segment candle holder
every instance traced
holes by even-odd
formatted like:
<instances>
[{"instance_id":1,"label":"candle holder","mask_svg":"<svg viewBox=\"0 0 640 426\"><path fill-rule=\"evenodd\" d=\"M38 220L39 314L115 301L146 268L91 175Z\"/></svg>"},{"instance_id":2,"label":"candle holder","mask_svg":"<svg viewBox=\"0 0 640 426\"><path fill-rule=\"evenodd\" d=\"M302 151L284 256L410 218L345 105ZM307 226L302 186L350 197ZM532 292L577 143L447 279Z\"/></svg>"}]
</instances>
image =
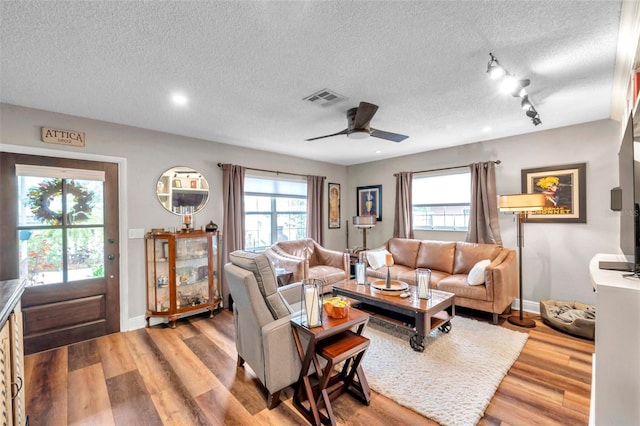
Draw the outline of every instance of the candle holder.
<instances>
[{"instance_id":1,"label":"candle holder","mask_svg":"<svg viewBox=\"0 0 640 426\"><path fill-rule=\"evenodd\" d=\"M357 261L359 262L355 263L355 268L356 284L361 285L367 284L366 283L366 264L363 262Z\"/></svg>"},{"instance_id":2,"label":"candle holder","mask_svg":"<svg viewBox=\"0 0 640 426\"><path fill-rule=\"evenodd\" d=\"M417 293L419 299L429 299L432 297L431 288L429 282L430 282L431 270L424 268L417 268L416 271Z\"/></svg>"},{"instance_id":3,"label":"candle holder","mask_svg":"<svg viewBox=\"0 0 640 426\"><path fill-rule=\"evenodd\" d=\"M301 313L301 324L308 328L312 328L322 326L323 322L323 310L322 291L323 281L319 279L302 279L302 299L303 305Z\"/></svg>"},{"instance_id":4,"label":"candle holder","mask_svg":"<svg viewBox=\"0 0 640 426\"><path fill-rule=\"evenodd\" d=\"M189 232L193 230L193 208L194 207L191 206L187 207L181 207L181 213L183 225L183 229L185 232Z\"/></svg>"},{"instance_id":5,"label":"candle holder","mask_svg":"<svg viewBox=\"0 0 640 426\"><path fill-rule=\"evenodd\" d=\"M386 288L389 289L391 288L390 269L390 267L394 264L393 257L391 253L386 253L385 258L385 263L387 267L387 271L385 285Z\"/></svg>"},{"instance_id":6,"label":"candle holder","mask_svg":"<svg viewBox=\"0 0 640 426\"><path fill-rule=\"evenodd\" d=\"M388 289L392 288L391 287L390 270L390 267L388 266L387 265L387 270L385 283L385 287Z\"/></svg>"}]
</instances>

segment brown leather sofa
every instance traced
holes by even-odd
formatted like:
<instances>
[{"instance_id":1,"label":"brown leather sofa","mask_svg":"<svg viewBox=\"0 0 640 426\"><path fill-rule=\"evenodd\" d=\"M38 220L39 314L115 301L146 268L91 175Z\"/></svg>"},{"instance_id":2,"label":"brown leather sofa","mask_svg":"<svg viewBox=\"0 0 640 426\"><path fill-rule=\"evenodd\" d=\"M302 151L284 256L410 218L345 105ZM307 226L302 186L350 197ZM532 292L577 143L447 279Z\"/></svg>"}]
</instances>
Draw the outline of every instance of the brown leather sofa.
<instances>
[{"instance_id":1,"label":"brown leather sofa","mask_svg":"<svg viewBox=\"0 0 640 426\"><path fill-rule=\"evenodd\" d=\"M394 264L390 269L391 279L403 281L416 286L415 268L431 268L430 286L435 289L455 293L455 305L493 313L493 323L497 323L497 316L509 309L518 292L517 260L515 251L491 244L478 244L474 243L392 238L385 245L374 250L387 249L393 256ZM484 283L477 285L469 285L467 281L469 273L476 263L487 259L491 261L484 271ZM386 279L387 270L385 266L374 269L368 264L367 275L372 278ZM366 255L360 257L366 259Z\"/></svg>"},{"instance_id":2,"label":"brown leather sofa","mask_svg":"<svg viewBox=\"0 0 640 426\"><path fill-rule=\"evenodd\" d=\"M350 259L347 253L326 249L310 238L298 240L276 242L264 251L268 258L277 266L293 273L291 282L298 282L305 278L312 278L323 279L325 286L325 292L330 292L333 284L349 277Z\"/></svg>"}]
</instances>

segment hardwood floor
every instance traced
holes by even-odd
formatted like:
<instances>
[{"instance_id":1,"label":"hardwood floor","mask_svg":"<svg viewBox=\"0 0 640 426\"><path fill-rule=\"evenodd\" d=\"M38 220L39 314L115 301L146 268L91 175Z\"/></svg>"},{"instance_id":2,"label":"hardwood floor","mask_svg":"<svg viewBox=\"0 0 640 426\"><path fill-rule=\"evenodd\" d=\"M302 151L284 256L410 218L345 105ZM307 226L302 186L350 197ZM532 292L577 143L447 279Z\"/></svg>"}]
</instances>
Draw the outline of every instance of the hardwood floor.
<instances>
[{"instance_id":1,"label":"hardwood floor","mask_svg":"<svg viewBox=\"0 0 640 426\"><path fill-rule=\"evenodd\" d=\"M27 411L31 425L211 425L226 424L249 425L294 425L307 423L292 405L292 388L287 388L282 395L283 402L274 410L266 410L266 394L249 367L237 368L232 314L224 309L211 320L206 316L195 316L178 321L176 330L159 326L111 335L27 356L25 360ZM588 425L593 342L560 333L543 324L536 316L537 327L529 330L529 338L522 353L502 382L480 421L479 425ZM372 391L372 404L368 408L346 393L332 404L340 425L437 424ZM457 308L457 315L488 321L484 316ZM503 327L527 331L513 326L501 317L500 322Z\"/></svg>"}]
</instances>

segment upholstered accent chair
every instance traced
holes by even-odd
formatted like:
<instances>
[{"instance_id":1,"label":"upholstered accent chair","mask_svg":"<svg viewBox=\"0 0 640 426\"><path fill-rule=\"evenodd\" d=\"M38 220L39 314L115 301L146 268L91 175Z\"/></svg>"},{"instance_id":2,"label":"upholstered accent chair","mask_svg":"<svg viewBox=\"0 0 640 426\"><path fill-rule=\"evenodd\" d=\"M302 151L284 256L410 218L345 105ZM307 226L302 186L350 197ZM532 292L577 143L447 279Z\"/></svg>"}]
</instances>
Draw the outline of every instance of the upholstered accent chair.
<instances>
[{"instance_id":1,"label":"upholstered accent chair","mask_svg":"<svg viewBox=\"0 0 640 426\"><path fill-rule=\"evenodd\" d=\"M265 253L273 263L289 272L293 272L292 282L298 282L306 278L322 279L326 290L331 292L332 284L347 279L350 274L350 259L347 253L328 249L323 247L310 237L301 240L285 241L280 241L267 248Z\"/></svg>"},{"instance_id":2,"label":"upholstered accent chair","mask_svg":"<svg viewBox=\"0 0 640 426\"><path fill-rule=\"evenodd\" d=\"M301 369L301 361L294 341L290 323L291 314L300 310L301 302L301 283L296 283L278 288L276 277L272 264L265 254L259 254L241 251L235 251L229 254L230 261L224 267L230 293L233 299L233 307L236 347L238 354L238 366L248 363L268 392L267 407L271 409L277 406L280 401L281 390L297 382Z\"/></svg>"}]
</instances>

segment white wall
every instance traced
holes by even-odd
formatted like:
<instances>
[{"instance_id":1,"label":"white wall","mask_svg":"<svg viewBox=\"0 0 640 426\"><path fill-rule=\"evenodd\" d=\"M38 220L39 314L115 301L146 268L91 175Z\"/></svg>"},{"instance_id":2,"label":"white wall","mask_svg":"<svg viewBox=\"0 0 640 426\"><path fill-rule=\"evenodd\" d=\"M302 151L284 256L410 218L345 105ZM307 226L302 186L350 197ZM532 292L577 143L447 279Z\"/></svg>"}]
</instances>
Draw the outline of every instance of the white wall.
<instances>
[{"instance_id":1,"label":"white wall","mask_svg":"<svg viewBox=\"0 0 640 426\"><path fill-rule=\"evenodd\" d=\"M597 252L619 252L619 213L610 210L610 189L618 185L618 165L617 154L620 142L620 123L610 120L602 120L568 127L537 132L525 135L477 143L349 167L347 194L354 194L351 201L348 197L343 203L348 207L347 216L351 217L356 211L355 191L358 186L383 184L383 221L367 233L368 247L376 247L385 242L393 234L393 217L395 197L395 182L394 173L402 171L419 171L500 159L502 164L496 166L496 181L498 194L521 193L521 169L586 162L587 210L587 224L529 223L524 224L525 245L523 252L523 298L532 304L525 303L525 308L538 306L540 300L550 299L596 303L588 273L589 260ZM500 228L504 246L516 249L516 223L513 215L501 214ZM465 234L458 232L437 232L421 231L414 236L419 239L464 240ZM353 232L354 237L350 237L350 246L361 245L361 235Z\"/></svg>"},{"instance_id":2,"label":"white wall","mask_svg":"<svg viewBox=\"0 0 640 426\"><path fill-rule=\"evenodd\" d=\"M122 174L127 179L120 188L124 197L121 208L121 227L126 227L121 233L120 250L127 258L122 260L121 281L122 296L121 311L126 312L129 318L122 321L122 330L142 325L141 318L145 312L145 286L144 239L127 239L127 229L181 227L180 217L166 211L156 198L156 183L162 172L171 167L179 165L192 167L202 173L207 180L211 189L211 196L203 211L195 215L195 226L199 227L213 220L222 230L222 171L216 163L230 163L251 167L295 173L326 176L328 182L341 184L341 188L346 188L346 167L276 154L137 128L11 105L0 104L0 150L6 150L52 156L70 156L77 158L96 159L96 155L109 157L104 161L113 161L116 156L126 167ZM40 141L40 127L51 127L86 132L86 148L47 144ZM340 229L325 230L325 246L342 251L345 243L344 223Z\"/></svg>"}]
</instances>

